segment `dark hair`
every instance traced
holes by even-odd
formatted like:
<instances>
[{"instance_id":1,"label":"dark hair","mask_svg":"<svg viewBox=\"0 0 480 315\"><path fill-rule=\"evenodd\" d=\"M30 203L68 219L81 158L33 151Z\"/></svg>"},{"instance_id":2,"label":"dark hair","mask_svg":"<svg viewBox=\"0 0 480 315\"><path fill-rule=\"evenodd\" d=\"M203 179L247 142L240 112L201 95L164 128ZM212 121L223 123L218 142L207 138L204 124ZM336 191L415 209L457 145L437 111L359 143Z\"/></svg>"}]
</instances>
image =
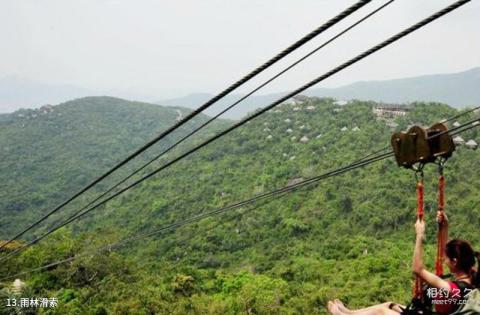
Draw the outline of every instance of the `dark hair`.
<instances>
[{"instance_id":1,"label":"dark hair","mask_svg":"<svg viewBox=\"0 0 480 315\"><path fill-rule=\"evenodd\" d=\"M476 271L472 271L472 283L475 287L480 288L480 252L474 252L475 257L476 256L478 264L477 267Z\"/></svg>"},{"instance_id":2,"label":"dark hair","mask_svg":"<svg viewBox=\"0 0 480 315\"><path fill-rule=\"evenodd\" d=\"M468 274L472 275L472 284L479 288L480 284L480 253L474 251L472 247L468 241L457 239L453 239L446 244L445 252L450 260L457 259L457 268ZM478 262L478 267L476 271L474 270L475 262L475 257Z\"/></svg>"}]
</instances>

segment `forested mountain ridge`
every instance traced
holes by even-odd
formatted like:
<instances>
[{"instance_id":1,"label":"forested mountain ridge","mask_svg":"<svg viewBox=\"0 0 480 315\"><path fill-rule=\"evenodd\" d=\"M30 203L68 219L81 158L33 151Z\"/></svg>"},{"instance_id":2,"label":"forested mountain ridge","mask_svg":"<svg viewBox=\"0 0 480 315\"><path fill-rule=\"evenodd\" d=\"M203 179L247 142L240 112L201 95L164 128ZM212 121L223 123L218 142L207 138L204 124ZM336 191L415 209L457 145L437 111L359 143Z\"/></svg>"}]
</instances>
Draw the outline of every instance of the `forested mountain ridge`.
<instances>
[{"instance_id":1,"label":"forested mountain ridge","mask_svg":"<svg viewBox=\"0 0 480 315\"><path fill-rule=\"evenodd\" d=\"M390 159L321 182L318 186L303 189L249 211L248 208L218 216L111 251L88 255L71 263L21 277L26 282L30 295L59 297L59 308L48 311L52 314L324 314L327 299L340 298L353 307L392 299L405 304L411 292L410 268L415 200L415 181L411 172L400 168ZM1 276L66 258L124 237L153 230L172 222L284 186L299 179L314 176L347 164L371 152L388 145L392 131L383 121L377 120L372 110L376 103L355 101L343 106L336 105L333 99L310 98L299 104L280 106L221 139L112 202L92 216L44 241L0 267ZM480 179L470 174L478 167L479 153L461 146L447 164L447 201L452 235L470 239L478 249L480 245L479 224ZM405 117L396 119L400 130L414 122L428 125L458 113L446 105L416 103ZM436 168L426 167L426 206L429 223L426 259L430 267L433 259L434 219L436 196ZM479 140L479 129L473 129L461 137ZM3 294L8 294L9 282L4 282ZM473 118L473 113L460 121Z\"/></svg>"},{"instance_id":2,"label":"forested mountain ridge","mask_svg":"<svg viewBox=\"0 0 480 315\"><path fill-rule=\"evenodd\" d=\"M52 208L70 196L148 141L173 124L180 118L188 113L190 109L165 107L144 103L127 101L110 97L86 97L55 106L47 105L37 109L23 109L10 114L0 115L0 181L2 185L0 192L0 237L4 237L18 231L23 224L19 222L30 222L48 208ZM145 154L140 156L140 161L145 161L169 145L172 141L206 120L207 116L201 115L181 127L179 132L167 137L163 143L152 148ZM224 126L226 122L219 120L200 134L199 139L220 127ZM127 168L142 165L138 162L128 163ZM110 183L121 178L120 176L109 176ZM98 187L107 187L103 183Z\"/></svg>"}]
</instances>

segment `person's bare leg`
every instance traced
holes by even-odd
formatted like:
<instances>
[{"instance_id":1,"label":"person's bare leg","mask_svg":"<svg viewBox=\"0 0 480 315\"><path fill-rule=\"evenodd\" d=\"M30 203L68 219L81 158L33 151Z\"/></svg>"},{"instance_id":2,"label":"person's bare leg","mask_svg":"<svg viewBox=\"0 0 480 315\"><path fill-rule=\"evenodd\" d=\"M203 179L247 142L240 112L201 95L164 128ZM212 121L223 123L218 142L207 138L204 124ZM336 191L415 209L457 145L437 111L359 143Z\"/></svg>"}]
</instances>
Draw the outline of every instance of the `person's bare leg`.
<instances>
[{"instance_id":1,"label":"person's bare leg","mask_svg":"<svg viewBox=\"0 0 480 315\"><path fill-rule=\"evenodd\" d=\"M336 299L335 298L334 303L337 305L338 309L344 313L351 314L353 314L354 311L351 310L346 307L343 303L343 302L338 299Z\"/></svg>"},{"instance_id":2,"label":"person's bare leg","mask_svg":"<svg viewBox=\"0 0 480 315\"><path fill-rule=\"evenodd\" d=\"M329 303L329 310L332 315L398 315L399 313L398 311L390 309L389 307L391 303L387 302L382 304L376 305L361 309L355 310L350 310L343 306L343 310L340 306L339 308L339 304L331 301Z\"/></svg>"},{"instance_id":3,"label":"person's bare leg","mask_svg":"<svg viewBox=\"0 0 480 315\"><path fill-rule=\"evenodd\" d=\"M338 308L338 307L334 302L330 301L329 301L327 305L327 308L330 314L333 315L344 315Z\"/></svg>"}]
</instances>

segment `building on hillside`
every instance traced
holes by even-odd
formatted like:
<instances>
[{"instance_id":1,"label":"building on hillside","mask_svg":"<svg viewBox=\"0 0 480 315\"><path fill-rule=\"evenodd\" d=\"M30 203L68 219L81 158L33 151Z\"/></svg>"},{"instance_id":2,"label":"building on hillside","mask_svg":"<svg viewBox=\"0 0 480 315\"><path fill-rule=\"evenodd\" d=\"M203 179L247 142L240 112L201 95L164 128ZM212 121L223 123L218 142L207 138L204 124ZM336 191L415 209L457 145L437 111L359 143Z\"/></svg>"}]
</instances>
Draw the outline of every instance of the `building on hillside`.
<instances>
[{"instance_id":1,"label":"building on hillside","mask_svg":"<svg viewBox=\"0 0 480 315\"><path fill-rule=\"evenodd\" d=\"M299 105L304 103L308 101L310 99L307 96L303 95L297 95L292 98L295 103L295 104Z\"/></svg>"},{"instance_id":2,"label":"building on hillside","mask_svg":"<svg viewBox=\"0 0 480 315\"><path fill-rule=\"evenodd\" d=\"M348 104L349 102L350 101L342 100L337 100L333 102L335 103L334 104L339 106L343 106Z\"/></svg>"},{"instance_id":3,"label":"building on hillside","mask_svg":"<svg viewBox=\"0 0 480 315\"><path fill-rule=\"evenodd\" d=\"M310 140L309 139L307 136L303 136L300 140L300 142L305 143L306 143Z\"/></svg>"},{"instance_id":4,"label":"building on hillside","mask_svg":"<svg viewBox=\"0 0 480 315\"><path fill-rule=\"evenodd\" d=\"M377 118L392 118L403 117L409 112L410 108L406 106L399 105L393 104L384 104L376 106L372 108L372 110L374 114L375 114Z\"/></svg>"},{"instance_id":5,"label":"building on hillside","mask_svg":"<svg viewBox=\"0 0 480 315\"><path fill-rule=\"evenodd\" d=\"M466 146L471 149L476 150L478 147L478 143L472 139L468 141L465 143L465 147Z\"/></svg>"},{"instance_id":6,"label":"building on hillside","mask_svg":"<svg viewBox=\"0 0 480 315\"><path fill-rule=\"evenodd\" d=\"M25 282L21 281L20 279L16 279L12 284L12 292L18 295L20 295L22 292L26 287L26 286Z\"/></svg>"},{"instance_id":7,"label":"building on hillside","mask_svg":"<svg viewBox=\"0 0 480 315\"><path fill-rule=\"evenodd\" d=\"M307 96L301 95L297 95L285 101L283 104L295 106L296 105L300 105L308 101L309 98Z\"/></svg>"},{"instance_id":8,"label":"building on hillside","mask_svg":"<svg viewBox=\"0 0 480 315\"><path fill-rule=\"evenodd\" d=\"M458 136L454 138L453 137L453 141L456 146L464 145L465 143L464 139L462 137Z\"/></svg>"}]
</instances>

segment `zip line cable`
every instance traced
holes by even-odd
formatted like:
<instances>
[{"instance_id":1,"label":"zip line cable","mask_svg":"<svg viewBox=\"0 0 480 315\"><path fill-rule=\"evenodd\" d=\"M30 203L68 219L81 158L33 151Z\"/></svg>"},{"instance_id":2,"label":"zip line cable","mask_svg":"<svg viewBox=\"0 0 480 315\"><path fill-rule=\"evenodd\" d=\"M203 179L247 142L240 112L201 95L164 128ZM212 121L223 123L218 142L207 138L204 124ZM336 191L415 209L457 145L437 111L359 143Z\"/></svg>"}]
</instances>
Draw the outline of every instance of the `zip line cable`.
<instances>
[{"instance_id":1,"label":"zip line cable","mask_svg":"<svg viewBox=\"0 0 480 315\"><path fill-rule=\"evenodd\" d=\"M458 118L462 116L480 109L480 106L476 107L475 107L464 112L460 113L459 114L442 121L443 122L448 122Z\"/></svg>"},{"instance_id":2,"label":"zip line cable","mask_svg":"<svg viewBox=\"0 0 480 315\"><path fill-rule=\"evenodd\" d=\"M165 150L160 153L152 159L130 174L115 184L106 191L94 199L85 206L72 214L67 220L67 221L84 211L118 187L169 152L180 144L205 127L213 121L264 87L303 61L349 31L389 5L396 0L390 0L365 16L339 33L304 56L293 63L289 66L266 81L256 88L251 91L210 119L192 131Z\"/></svg>"},{"instance_id":3,"label":"zip line cable","mask_svg":"<svg viewBox=\"0 0 480 315\"><path fill-rule=\"evenodd\" d=\"M323 75L313 80L290 93L258 111L252 115L237 123L209 139L150 173L128 186L124 188L87 210L57 226L40 237L30 242L28 246L33 245L41 239L73 221L85 215L106 203L126 191L134 187L140 183L175 163L230 132L264 113L274 107L280 104L310 87L322 81L336 73L346 68L409 34L439 18L448 13L471 1L472 0L460 0L439 11L419 22L384 41L331 70ZM8 255L0 259L2 261L12 255Z\"/></svg>"},{"instance_id":4,"label":"zip line cable","mask_svg":"<svg viewBox=\"0 0 480 315\"><path fill-rule=\"evenodd\" d=\"M447 119L442 120L441 122L444 123L457 119L463 116L480 109L480 106L479 106L460 113ZM374 152L367 155L363 158L359 159L361 160L381 152L389 148L389 146L384 147L384 148ZM480 121L480 119L475 119L469 122L472 123L472 124ZM459 127L455 127L453 128L448 130L448 133L450 133L458 128ZM453 133L452 136L457 134L458 133Z\"/></svg>"},{"instance_id":5,"label":"zip line cable","mask_svg":"<svg viewBox=\"0 0 480 315\"><path fill-rule=\"evenodd\" d=\"M452 128L438 133L439 134L434 134L434 135L427 138L427 140L440 136L447 133L452 135L452 136L470 129L474 128L474 127L478 126L477 122L480 122L480 118L476 118L474 119L469 121L457 127ZM465 127L469 125L471 126L467 127Z\"/></svg>"},{"instance_id":6,"label":"zip line cable","mask_svg":"<svg viewBox=\"0 0 480 315\"><path fill-rule=\"evenodd\" d=\"M218 227L226 223L231 221L242 217L249 213L254 211L267 204L270 201L268 201L261 204L257 204L253 206L226 219L221 219L210 227L204 228L202 229L201 233L205 233L214 230ZM164 247L162 248L162 252L168 252L172 248L176 246L180 246L185 245L191 240L200 235L193 233L192 234L182 238L181 240L176 241L172 241ZM136 267L139 271L152 263L151 261L147 261L142 264L136 264ZM174 265L179 261L176 261L169 265Z\"/></svg>"},{"instance_id":7,"label":"zip line cable","mask_svg":"<svg viewBox=\"0 0 480 315\"><path fill-rule=\"evenodd\" d=\"M277 195L285 194L288 192L293 191L303 186L317 182L322 179L324 179L355 169L386 158L393 154L386 156L380 156L361 163L352 163L352 164L342 168L301 182L294 185L284 187L280 189L231 205L193 216L184 220L181 220L165 226L153 231L144 233L120 240L114 243L106 245L92 251L83 253L55 262L27 271L0 279L1 281L28 273L50 268L58 265L72 261L75 259L86 256L95 254L107 250L111 250L124 244L153 236L160 233L164 233L191 223L196 222L208 217L225 212L229 210L240 208L253 203L261 199Z\"/></svg>"},{"instance_id":8,"label":"zip line cable","mask_svg":"<svg viewBox=\"0 0 480 315\"><path fill-rule=\"evenodd\" d=\"M294 185L287 186L283 188L270 192L264 193L250 199L246 200L221 208L222 210L226 210L235 209L257 201L258 200L264 199L276 194L303 186L316 181L333 176L339 171L348 170L352 167L362 165L367 162L376 161L377 158L384 158L392 156L391 152L366 160L364 158L345 167L314 177L305 180ZM33 245L54 232L60 228L61 226L55 228L50 230L44 234L37 238L25 244L6 255L0 258L0 262L7 260L12 257L18 254L27 248ZM64 226L70 222L66 222L61 225Z\"/></svg>"},{"instance_id":9,"label":"zip line cable","mask_svg":"<svg viewBox=\"0 0 480 315\"><path fill-rule=\"evenodd\" d=\"M0 245L1 249L23 235L37 225L58 211L111 174L136 157L162 139L206 109L225 96L274 64L306 43L359 9L373 0L359 0L359 1L323 24L313 31L306 35L254 70L196 109L186 116L181 120L144 145L105 173L99 177L68 199L55 208L33 223L21 232L17 234L9 240Z\"/></svg>"},{"instance_id":10,"label":"zip line cable","mask_svg":"<svg viewBox=\"0 0 480 315\"><path fill-rule=\"evenodd\" d=\"M250 199L233 204L228 206L195 216L186 220L172 224L159 230L139 235L135 239L147 237L173 228L182 226L228 210L236 209L255 202L259 200L284 193L290 192L303 187L331 177L336 176L357 168L362 167L389 157L393 156L393 152L391 151L368 160L364 157L349 165L321 175L307 179L294 185L287 186L277 190L262 194ZM456 130L455 135L479 126L472 123L480 120L480 118L471 121L453 129L450 131ZM429 138L434 138L439 136L442 134L437 134ZM51 267L50 263L45 268ZM132 239L124 241L124 242L128 242ZM1 261L9 257L4 257ZM67 262L62 260L61 263ZM102 248L99 250L103 250L106 248ZM10 253L15 255L15 252Z\"/></svg>"},{"instance_id":11,"label":"zip line cable","mask_svg":"<svg viewBox=\"0 0 480 315\"><path fill-rule=\"evenodd\" d=\"M427 18L370 49L332 70L292 92L241 121L209 139L164 165L114 194L83 213L74 218L78 218L104 204L117 196L130 189L147 179L200 149L237 128L252 120L265 112L307 89L349 66L361 60L371 54L379 50L423 26L444 15L464 4L471 0L461 0Z\"/></svg>"},{"instance_id":12,"label":"zip line cable","mask_svg":"<svg viewBox=\"0 0 480 315\"><path fill-rule=\"evenodd\" d=\"M1 281L40 270L46 269L68 262L81 257L95 254L107 250L111 250L124 244L146 238L178 228L194 222L197 222L205 218L234 209L236 209L255 202L261 199L278 195L283 196L290 192L294 191L308 185L314 184L331 177L337 176L358 168L366 166L393 156L393 151L391 151L366 160L359 160L341 168L337 169L315 177L310 178L296 184L284 187L255 197L235 204L196 215L192 217L172 223L153 231L144 233L121 240L114 243L103 246L93 251L83 253L33 269L2 278L0 280ZM480 126L480 124L473 125L468 123L456 128L464 127L468 124L470 125L466 129L456 131L459 133ZM434 138L440 136L440 133L429 137Z\"/></svg>"},{"instance_id":13,"label":"zip line cable","mask_svg":"<svg viewBox=\"0 0 480 315\"><path fill-rule=\"evenodd\" d=\"M479 124L474 124L480 122L480 118L478 119L477 119L473 121L472 120L470 126L467 127L457 131L451 134L453 136L458 134L469 130L479 126Z\"/></svg>"},{"instance_id":14,"label":"zip line cable","mask_svg":"<svg viewBox=\"0 0 480 315\"><path fill-rule=\"evenodd\" d=\"M189 241L194 239L196 237L201 236L207 232L212 231L221 226L236 219L241 219L248 214L266 205L275 200L268 200L263 203L249 208L226 219L221 219L213 225L207 228L203 228L199 233L193 233L189 236L184 238L177 242L173 241L161 250L165 253L168 252L171 248L176 247L187 245ZM152 261L147 261L140 265L138 269L143 269L148 265L152 264ZM178 264L178 257L177 260L169 264L169 267L173 267Z\"/></svg>"}]
</instances>

